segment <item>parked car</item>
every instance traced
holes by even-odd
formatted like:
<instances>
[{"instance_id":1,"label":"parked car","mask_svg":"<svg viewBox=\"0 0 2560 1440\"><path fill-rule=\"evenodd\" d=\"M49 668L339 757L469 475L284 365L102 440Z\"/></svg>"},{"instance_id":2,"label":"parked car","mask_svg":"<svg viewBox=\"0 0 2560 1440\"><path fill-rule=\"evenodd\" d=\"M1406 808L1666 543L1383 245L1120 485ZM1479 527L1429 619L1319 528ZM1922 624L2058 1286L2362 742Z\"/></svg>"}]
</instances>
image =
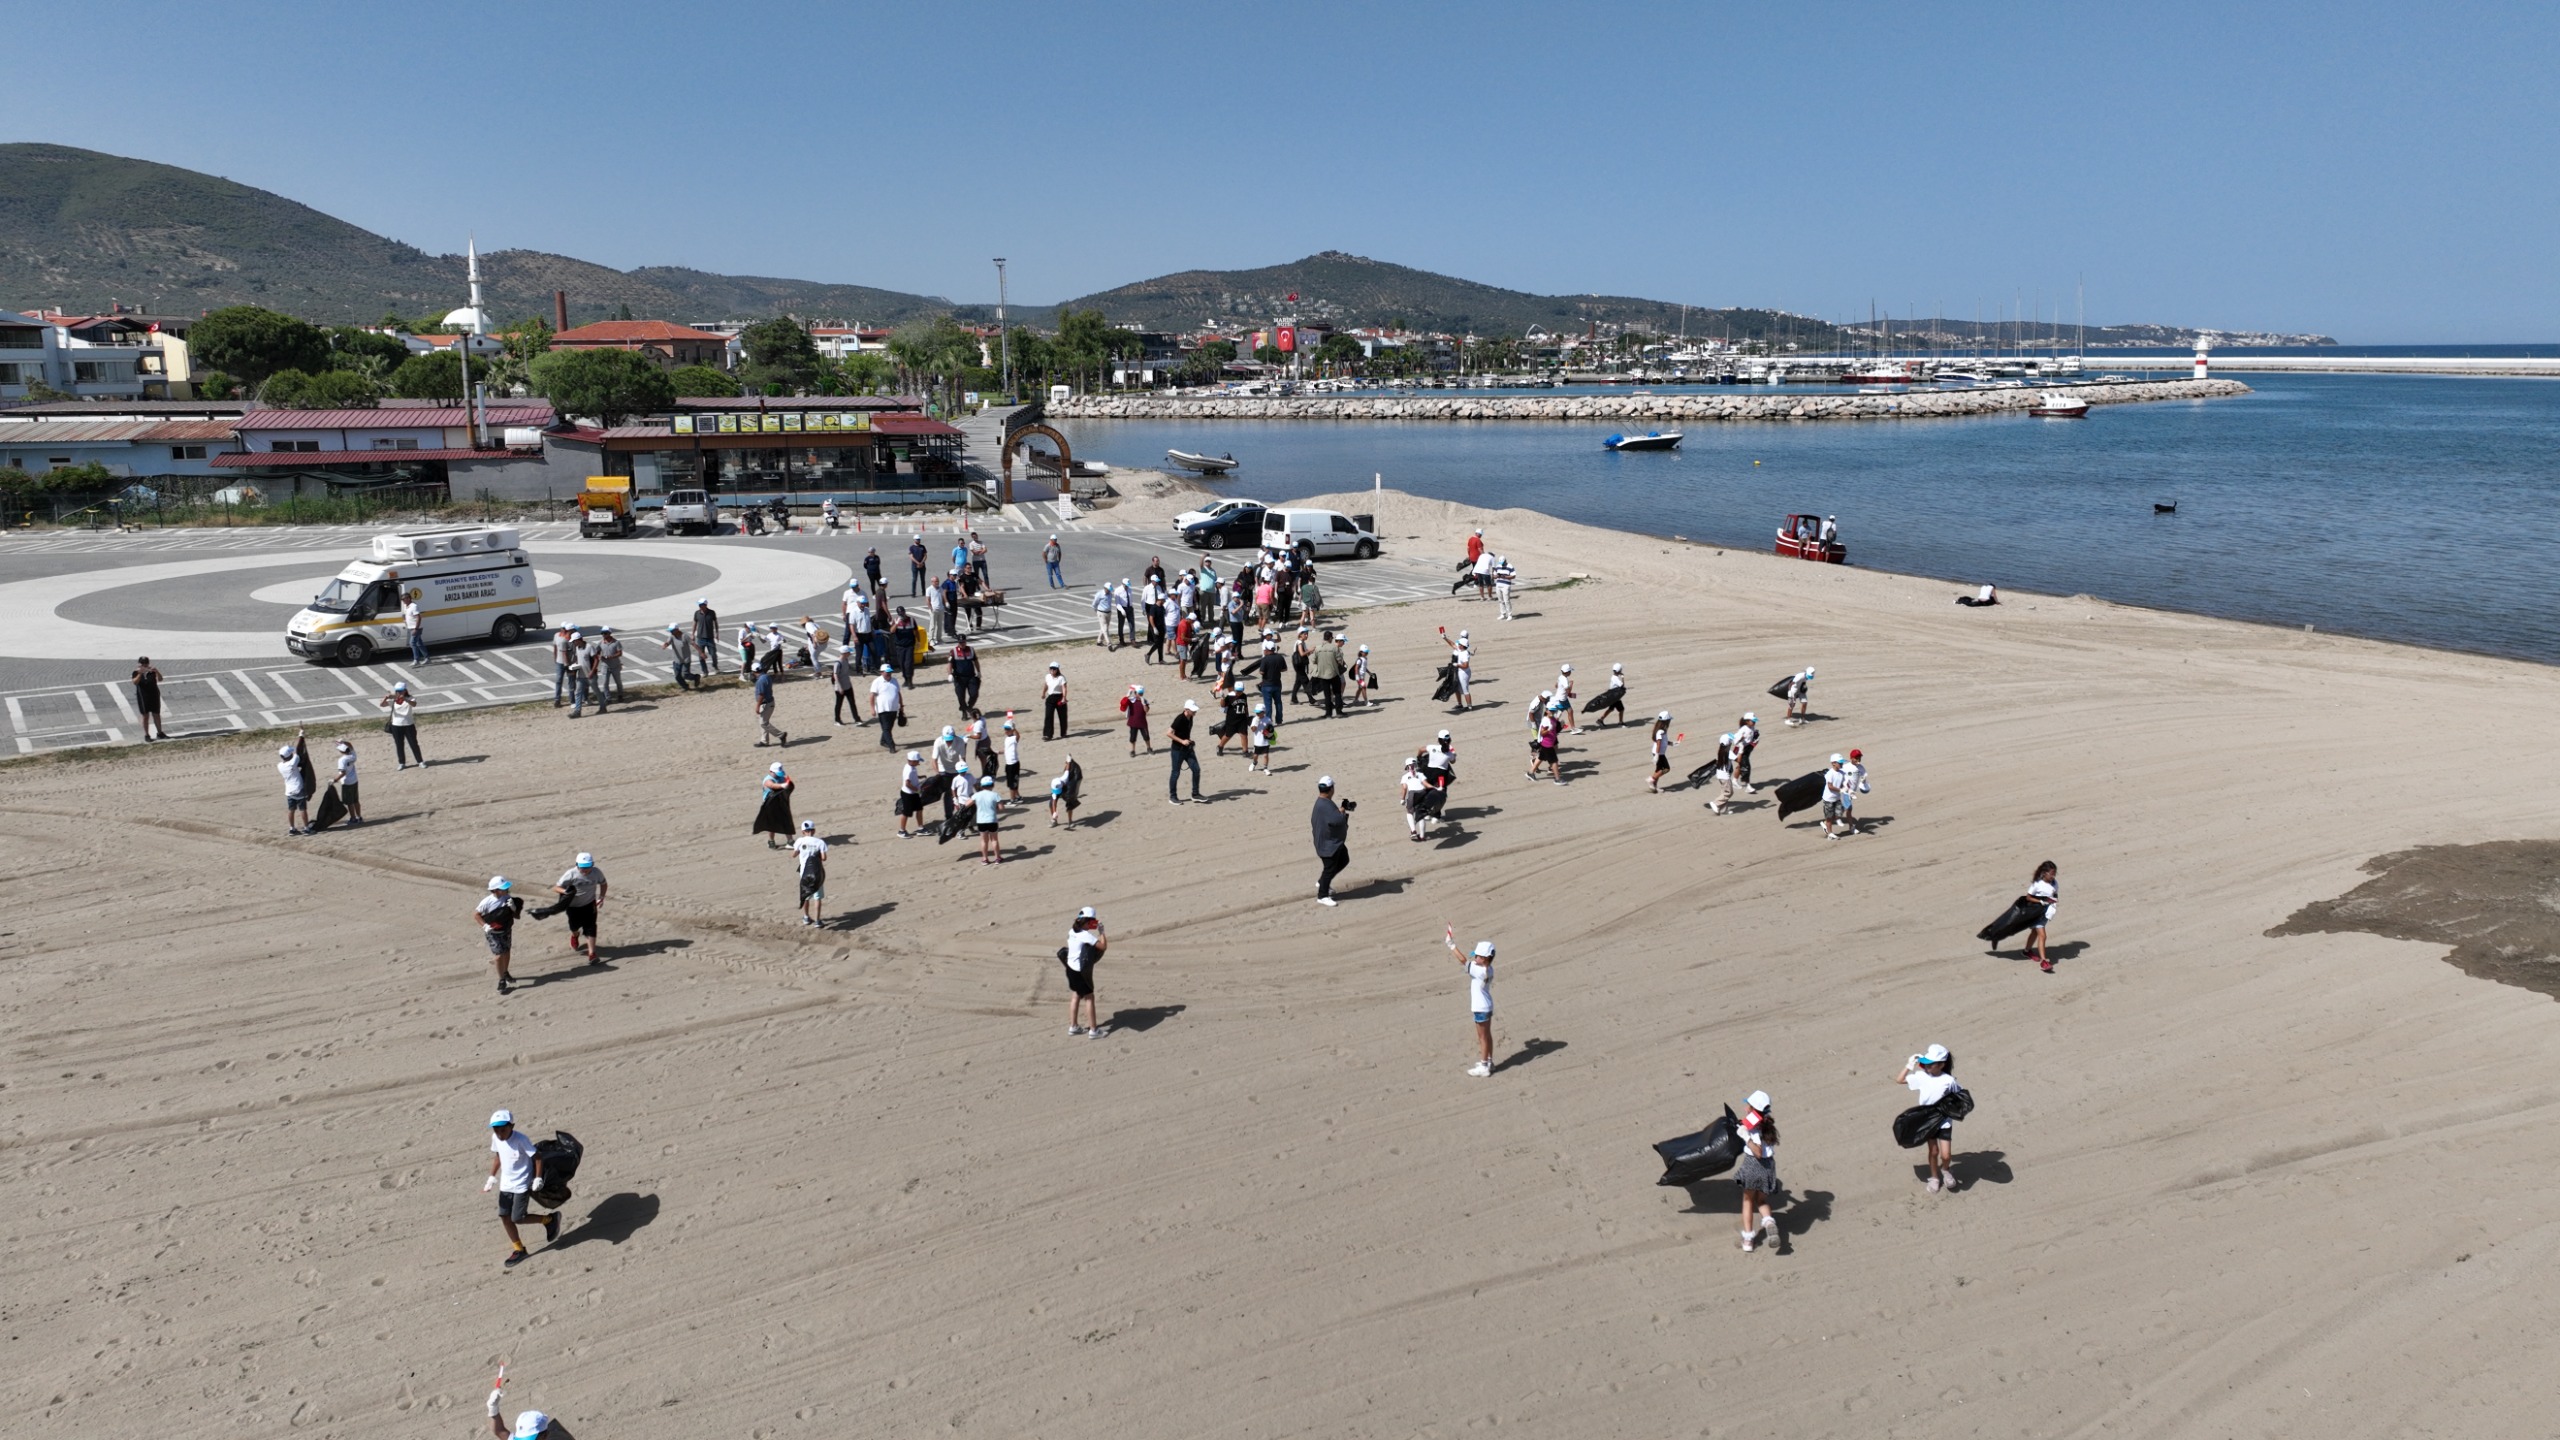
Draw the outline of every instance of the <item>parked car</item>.
<instances>
[{"instance_id":1,"label":"parked car","mask_svg":"<svg viewBox=\"0 0 2560 1440\"><path fill-rule=\"evenodd\" d=\"M1381 548L1373 532L1371 516L1354 517L1323 509L1273 509L1263 512L1263 534L1258 543L1269 549L1289 549L1313 559L1350 557L1363 559L1374 558Z\"/></svg>"},{"instance_id":2,"label":"parked car","mask_svg":"<svg viewBox=\"0 0 2560 1440\"><path fill-rule=\"evenodd\" d=\"M1184 512L1173 518L1173 528L1178 533L1187 529L1192 525L1225 517L1240 509L1262 510L1267 508L1262 502L1244 498L1230 498L1216 501L1201 509Z\"/></svg>"},{"instance_id":3,"label":"parked car","mask_svg":"<svg viewBox=\"0 0 2560 1440\"><path fill-rule=\"evenodd\" d=\"M1252 549L1262 544L1265 510L1258 503L1246 502L1222 515L1184 527L1179 533L1184 543L1193 547L1213 550Z\"/></svg>"},{"instance_id":4,"label":"parked car","mask_svg":"<svg viewBox=\"0 0 2560 1440\"><path fill-rule=\"evenodd\" d=\"M663 515L665 528L669 534L716 533L721 529L719 506L706 490L698 489L677 489L667 493Z\"/></svg>"}]
</instances>

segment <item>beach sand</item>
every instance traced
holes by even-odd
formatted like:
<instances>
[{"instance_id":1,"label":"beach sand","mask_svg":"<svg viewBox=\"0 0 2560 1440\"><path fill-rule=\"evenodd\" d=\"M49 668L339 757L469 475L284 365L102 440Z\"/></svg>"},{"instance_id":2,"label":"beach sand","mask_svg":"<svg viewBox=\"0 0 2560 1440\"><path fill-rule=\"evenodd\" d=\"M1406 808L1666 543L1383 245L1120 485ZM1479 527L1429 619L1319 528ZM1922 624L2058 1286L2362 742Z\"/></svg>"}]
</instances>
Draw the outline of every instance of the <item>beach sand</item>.
<instances>
[{"instance_id":1,"label":"beach sand","mask_svg":"<svg viewBox=\"0 0 2560 1440\"><path fill-rule=\"evenodd\" d=\"M1287 725L1268 781L1203 751L1212 805L1168 807L1162 757L1127 758L1111 699L1143 677L1163 719L1195 687L1089 646L990 655L986 703L1037 732L1037 667L1061 657L1075 690L1076 739L1024 748L1042 776L1070 749L1089 771L1083 825L1053 831L1037 807L1007 822L1008 865L892 834L893 763L807 680L782 689L799 810L837 838L828 931L797 927L789 864L747 833L764 763L743 693L665 696L576 723L547 708L426 718L427 771L395 772L378 733L362 731L368 828L288 839L267 735L0 768L7 1063L0 1071L2 1429L104 1440L226 1435L464 1436L503 1358L511 1409L539 1404L586 1438L845 1436L2515 1435L2546 1429L2560 1243L2560 1005L2462 971L2436 942L2269 930L2368 881L2366 860L2415 847L2550 839L2560 674L2532 666L2041 596L1960 610L1952 586L1475 511L1387 493L1314 500L1376 513L1394 548L1453 556L1477 521L1531 582L1512 624L1456 599L1353 616L1392 698L1369 714ZM1572 736L1563 787L1523 781L1522 707L1569 660L1590 693L1625 662L1634 717L1673 710L1682 775L1778 675L1817 664L1813 726L1767 728L1764 785L1862 746L1872 835L1837 843L1767 807L1716 818L1692 789L1648 797L1640 727ZM1739 1254L1732 1184L1660 1189L1651 1148L1761 1087L1776 1097L1787 1245ZM587 1144L563 1240L512 1271L482 1183L487 1112ZM521 931L516 996L496 997L470 911L493 871L539 894L581 848L610 874L604 970L577 969L554 920ZM1980 1106L1956 1133L1960 1192L1929 1195L1889 1136L1904 1056L1947 1043ZM2062 866L2057 975L1986 954L1973 937L2048 857ZM1461 741L1455 828L1416 846L1394 814L1397 762L1445 724ZM1079 904L1107 921L1102 1040L1069 1039L1055 949ZM1317 908L1306 817L1319 772L1361 801L1340 909ZM1498 940L1496 1075L1474 1080L1464 978L1440 941ZM1460 719L1428 703L1439 626L1474 630L1482 708ZM953 717L938 673L916 696L913 744Z\"/></svg>"}]
</instances>

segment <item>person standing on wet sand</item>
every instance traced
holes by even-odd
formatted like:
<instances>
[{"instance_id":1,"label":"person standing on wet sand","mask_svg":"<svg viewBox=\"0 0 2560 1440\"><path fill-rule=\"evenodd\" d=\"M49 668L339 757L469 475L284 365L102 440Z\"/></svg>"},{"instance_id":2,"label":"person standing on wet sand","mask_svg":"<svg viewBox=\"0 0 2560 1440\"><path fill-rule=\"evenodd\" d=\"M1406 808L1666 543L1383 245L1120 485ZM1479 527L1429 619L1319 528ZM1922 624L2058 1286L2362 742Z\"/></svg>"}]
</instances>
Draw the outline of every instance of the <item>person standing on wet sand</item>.
<instances>
[{"instance_id":1,"label":"person standing on wet sand","mask_svg":"<svg viewBox=\"0 0 2560 1440\"><path fill-rule=\"evenodd\" d=\"M1780 1233L1769 1200L1778 1187L1773 1158L1778 1144L1777 1124L1770 1113L1771 1099L1763 1090L1749 1095L1740 1125L1743 1151L1735 1176L1742 1192L1740 1249L1748 1253L1763 1236L1773 1245Z\"/></svg>"},{"instance_id":2,"label":"person standing on wet sand","mask_svg":"<svg viewBox=\"0 0 2560 1440\"><path fill-rule=\"evenodd\" d=\"M475 909L475 918L481 926L496 975L498 994L508 994L513 983L510 971L513 926L523 912L523 900L512 895L512 883L506 876L491 877L486 893Z\"/></svg>"},{"instance_id":3,"label":"person standing on wet sand","mask_svg":"<svg viewBox=\"0 0 2560 1440\"><path fill-rule=\"evenodd\" d=\"M139 657L130 679L135 689L135 710L140 719L143 741L148 742L168 739L162 719L162 672L153 666L148 655Z\"/></svg>"}]
</instances>

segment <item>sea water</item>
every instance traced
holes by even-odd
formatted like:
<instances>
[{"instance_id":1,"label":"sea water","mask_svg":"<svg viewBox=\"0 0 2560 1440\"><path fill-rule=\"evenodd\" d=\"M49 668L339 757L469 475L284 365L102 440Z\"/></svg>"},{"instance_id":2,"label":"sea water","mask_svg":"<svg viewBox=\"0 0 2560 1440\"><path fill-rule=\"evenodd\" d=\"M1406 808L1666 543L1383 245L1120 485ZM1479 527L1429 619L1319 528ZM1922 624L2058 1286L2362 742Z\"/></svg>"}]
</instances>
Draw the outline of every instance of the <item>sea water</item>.
<instances>
[{"instance_id":1,"label":"sea water","mask_svg":"<svg viewBox=\"0 0 2560 1440\"><path fill-rule=\"evenodd\" d=\"M1766 551L1788 512L1836 514L1853 565L2142 605L2559 663L2560 647L2560 381L2460 377L2262 374L2243 377L2254 393L2236 398L2102 406L2080 421L2003 416L1877 421L1691 423L1679 452L1610 453L1600 440L1661 422L1078 421L1065 426L1077 457L1162 469L1167 448L1237 455L1240 470L1213 489L1263 499L1367 488L1376 474L1392 489L1476 505L1528 507L1587 524Z\"/></svg>"}]
</instances>

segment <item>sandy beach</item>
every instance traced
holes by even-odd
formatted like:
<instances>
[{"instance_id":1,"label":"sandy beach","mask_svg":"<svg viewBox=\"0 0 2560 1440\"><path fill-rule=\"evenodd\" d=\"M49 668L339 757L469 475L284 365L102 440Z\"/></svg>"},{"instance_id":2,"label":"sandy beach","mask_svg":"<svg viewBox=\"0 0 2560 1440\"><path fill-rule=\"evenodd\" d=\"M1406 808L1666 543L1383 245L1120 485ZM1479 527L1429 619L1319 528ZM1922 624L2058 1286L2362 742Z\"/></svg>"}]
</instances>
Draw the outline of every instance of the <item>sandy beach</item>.
<instances>
[{"instance_id":1,"label":"sandy beach","mask_svg":"<svg viewBox=\"0 0 2560 1440\"><path fill-rule=\"evenodd\" d=\"M797 925L790 864L747 832L765 763L743 691L658 696L574 724L548 707L427 718L423 772L363 729L365 829L287 838L269 734L0 767L7 1062L0 1068L1 1430L89 1438L477 1435L491 1371L585 1440L829 1436L2351 1436L2539 1434L2560 1312L2546 1277L2560 1247L2560 1006L2447 962L2448 941L2269 931L2368 882L2367 861L2420 847L2551 841L2560 674L2533 666L2046 596L1962 610L1951 586L1365 492L1309 502L1376 513L1393 549L1456 558L1473 523L1524 572L1519 617L1455 598L1351 616L1385 679L1377 709L1284 726L1269 779L1201 748L1209 805L1168 806L1162 755L1128 758L1111 699L1142 680L1160 715L1208 688L1089 645L990 653L984 705L1037 736L1039 667L1067 667L1078 734L1023 749L1044 778L1071 752L1088 770L1083 824L1053 830L1035 805L1006 820L1007 865L892 833L895 763L803 678L781 689L798 810L835 840L827 931ZM1675 713L1677 778L1784 672L1818 665L1812 725L1767 730L1763 785L1862 747L1871 835L1827 843L1808 814L1708 814L1701 789L1647 796L1641 727L1571 736L1561 786L1522 779L1523 706L1569 660L1588 694L1625 663L1633 718ZM1782 1122L1783 1247L1739 1253L1732 1183L1664 1189L1651 1147L1763 1088ZM560 1241L510 1271L488 1196L485 1117L499 1105L588 1147ZM578 967L555 920L519 932L516 995L497 997L470 911L493 872L540 894L581 849L609 873L604 968ZM1980 1106L1956 1133L1957 1192L1930 1195L1889 1135L1905 1056L1948 1044ZM1413 845L1394 811L1398 763L1445 725L1460 743L1455 827ZM1973 939L2046 858L2063 873L2053 976ZM1100 1039L1069 1039L1056 948L1081 904L1108 923ZM1321 773L1360 802L1341 907L1317 908L1307 814ZM1442 928L1500 942L1494 1076L1473 1080L1465 984ZM1480 707L1460 718L1429 701L1441 627L1474 631ZM2551 873L2547 843L2498 899L2416 892L2403 909L2532 910ZM908 744L956 717L939 670L921 676ZM1183 508L1170 496L1122 502L1115 519Z\"/></svg>"}]
</instances>

